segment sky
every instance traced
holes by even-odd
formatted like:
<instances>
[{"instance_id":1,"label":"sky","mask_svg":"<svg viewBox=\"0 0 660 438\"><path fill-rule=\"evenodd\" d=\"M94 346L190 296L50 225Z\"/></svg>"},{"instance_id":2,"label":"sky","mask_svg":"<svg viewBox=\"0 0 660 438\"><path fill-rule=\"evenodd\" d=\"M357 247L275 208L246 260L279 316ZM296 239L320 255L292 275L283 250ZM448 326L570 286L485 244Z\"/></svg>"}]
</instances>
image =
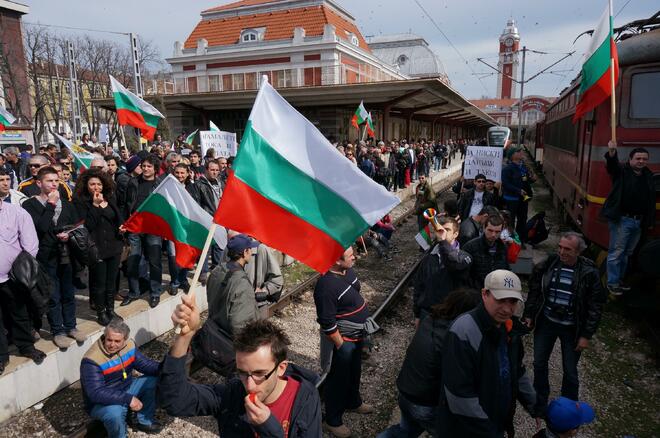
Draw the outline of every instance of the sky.
<instances>
[{"instance_id":1,"label":"sky","mask_svg":"<svg viewBox=\"0 0 660 438\"><path fill-rule=\"evenodd\" d=\"M533 50L549 53L545 55L528 53L526 65L526 78L531 76L561 58L564 54L573 51L577 53L525 85L525 95L536 94L555 97L579 73L589 38L585 35L573 45L573 40L585 30L592 29L608 2L604 0L335 0L353 15L363 36L411 32L423 37L442 60L453 87L468 98L495 97L497 78L492 69L476 60L480 57L493 66L497 64L498 39L510 16L516 20L522 44ZM134 32L156 44L163 58L171 57L175 41L184 41L199 21L201 10L231 2L227 0L190 0L182 1L160 0L17 0L29 5L32 11L23 18L25 22L119 32ZM658 0L612 0L616 27L636 19L648 18L660 8ZM125 41L128 51L128 37L105 33L52 28L62 34L89 34L104 38ZM421 8L426 10L440 30L434 24Z\"/></svg>"}]
</instances>

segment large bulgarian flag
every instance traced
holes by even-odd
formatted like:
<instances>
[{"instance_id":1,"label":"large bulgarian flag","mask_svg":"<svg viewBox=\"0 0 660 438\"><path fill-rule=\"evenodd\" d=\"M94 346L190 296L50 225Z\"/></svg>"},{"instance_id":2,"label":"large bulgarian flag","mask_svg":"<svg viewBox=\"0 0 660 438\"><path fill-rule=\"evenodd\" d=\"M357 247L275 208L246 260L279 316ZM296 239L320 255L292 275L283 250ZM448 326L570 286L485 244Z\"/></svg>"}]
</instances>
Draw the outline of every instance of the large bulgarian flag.
<instances>
[{"instance_id":1,"label":"large bulgarian flag","mask_svg":"<svg viewBox=\"0 0 660 438\"><path fill-rule=\"evenodd\" d=\"M201 208L184 187L174 176L168 175L127 220L124 225L127 231L134 233L145 233L160 236L174 243L176 255L176 263L183 268L192 268L201 254L208 233L213 221L211 215ZM213 239L219 247L224 249L227 241L226 229L218 226Z\"/></svg>"},{"instance_id":2,"label":"large bulgarian flag","mask_svg":"<svg viewBox=\"0 0 660 438\"><path fill-rule=\"evenodd\" d=\"M612 93L614 86L618 80L619 74L618 56L616 46L613 37L613 27L612 6L611 0L601 15L598 25L593 33L589 48L585 54L586 61L582 68L580 88L578 94L578 102L573 119L573 123L577 122L584 114L592 110L608 98ZM612 59L614 71L614 85L612 81Z\"/></svg>"},{"instance_id":3,"label":"large bulgarian flag","mask_svg":"<svg viewBox=\"0 0 660 438\"><path fill-rule=\"evenodd\" d=\"M5 131L7 126L9 126L13 124L15 120L16 120L14 116L8 112L5 108L0 106L0 132Z\"/></svg>"},{"instance_id":4,"label":"large bulgarian flag","mask_svg":"<svg viewBox=\"0 0 660 438\"><path fill-rule=\"evenodd\" d=\"M354 114L351 120L351 124L356 128L359 129L359 125L360 125L366 122L369 116L369 114L366 110L363 104L362 100L360 104Z\"/></svg>"},{"instance_id":5,"label":"large bulgarian flag","mask_svg":"<svg viewBox=\"0 0 660 438\"><path fill-rule=\"evenodd\" d=\"M267 81L263 81L244 132L243 137L214 220L227 228L251 235L269 246L288 254L320 272L326 272L348 247L370 227L401 201L361 172L354 164L342 157L314 125L292 107Z\"/></svg>"},{"instance_id":6,"label":"large bulgarian flag","mask_svg":"<svg viewBox=\"0 0 660 438\"><path fill-rule=\"evenodd\" d=\"M91 165L91 161L95 158L100 156L89 152L81 146L72 143L72 142L56 133L55 135L61 143L70 150L73 156L75 162L78 169L89 169Z\"/></svg>"},{"instance_id":7,"label":"large bulgarian flag","mask_svg":"<svg viewBox=\"0 0 660 438\"><path fill-rule=\"evenodd\" d=\"M119 124L131 126L140 130L140 135L147 140L153 140L160 119L165 118L157 109L127 89L117 80L113 76L109 75L118 118Z\"/></svg>"},{"instance_id":8,"label":"large bulgarian flag","mask_svg":"<svg viewBox=\"0 0 660 438\"><path fill-rule=\"evenodd\" d=\"M372 112L368 112L368 117L366 121L366 129L367 133L370 137L375 138L374 124L373 121L371 113Z\"/></svg>"}]
</instances>

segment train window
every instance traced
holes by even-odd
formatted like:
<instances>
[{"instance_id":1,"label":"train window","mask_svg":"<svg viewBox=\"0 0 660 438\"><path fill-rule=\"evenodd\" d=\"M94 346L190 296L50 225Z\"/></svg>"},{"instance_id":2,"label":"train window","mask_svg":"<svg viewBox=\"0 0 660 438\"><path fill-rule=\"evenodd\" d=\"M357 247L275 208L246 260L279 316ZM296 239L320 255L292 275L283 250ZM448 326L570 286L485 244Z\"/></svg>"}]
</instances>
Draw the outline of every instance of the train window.
<instances>
[{"instance_id":1,"label":"train window","mask_svg":"<svg viewBox=\"0 0 660 438\"><path fill-rule=\"evenodd\" d=\"M543 143L547 146L558 148L574 154L577 154L577 130L578 124L572 124L572 116L569 116L546 124L544 134L545 138Z\"/></svg>"},{"instance_id":2,"label":"train window","mask_svg":"<svg viewBox=\"0 0 660 438\"><path fill-rule=\"evenodd\" d=\"M660 105L658 105L660 98L660 71L656 72L640 73L632 75L631 82L630 107L629 117L635 119L660 119Z\"/></svg>"}]
</instances>

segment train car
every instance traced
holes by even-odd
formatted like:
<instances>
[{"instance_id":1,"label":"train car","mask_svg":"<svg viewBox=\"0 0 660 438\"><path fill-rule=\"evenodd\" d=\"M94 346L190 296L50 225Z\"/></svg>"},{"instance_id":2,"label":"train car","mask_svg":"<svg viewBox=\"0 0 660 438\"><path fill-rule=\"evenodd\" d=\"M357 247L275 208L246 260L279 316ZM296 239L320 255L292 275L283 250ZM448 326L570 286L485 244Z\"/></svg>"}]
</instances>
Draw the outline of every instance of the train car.
<instances>
[{"instance_id":1,"label":"train car","mask_svg":"<svg viewBox=\"0 0 660 438\"><path fill-rule=\"evenodd\" d=\"M544 148L543 161L544 173L553 193L555 205L564 211L590 241L606 249L609 239L607 222L599 217L600 210L611 188L611 180L606 171L604 154L608 151L607 145L610 138L610 99L604 102L576 123L572 123L580 80L576 80L550 107L546 115L543 138ZM649 168L654 172L656 184L656 200L660 201L659 193L660 187L660 26L648 31L642 28L636 28L637 33L617 42L620 67L620 76L616 89L616 128L619 160L625 161L633 147L644 147L650 151ZM660 203L656 203L656 223L650 235L652 239L658 239L660 232L658 213Z\"/></svg>"},{"instance_id":2,"label":"train car","mask_svg":"<svg viewBox=\"0 0 660 438\"><path fill-rule=\"evenodd\" d=\"M487 145L497 147L507 147L510 141L511 135L511 131L508 127L498 126L493 126L488 129L487 136Z\"/></svg>"},{"instance_id":3,"label":"train car","mask_svg":"<svg viewBox=\"0 0 660 438\"><path fill-rule=\"evenodd\" d=\"M524 146L534 161L534 162L541 166L543 162L543 138L545 123L543 120L538 122L534 125L526 129L524 137Z\"/></svg>"}]
</instances>

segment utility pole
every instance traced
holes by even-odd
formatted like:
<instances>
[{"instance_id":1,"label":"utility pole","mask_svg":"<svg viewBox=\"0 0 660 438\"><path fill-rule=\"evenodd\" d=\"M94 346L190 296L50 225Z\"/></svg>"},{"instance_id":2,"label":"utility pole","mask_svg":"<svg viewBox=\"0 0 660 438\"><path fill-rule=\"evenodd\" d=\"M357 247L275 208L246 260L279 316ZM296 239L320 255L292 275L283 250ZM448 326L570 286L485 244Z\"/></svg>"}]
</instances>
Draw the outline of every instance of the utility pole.
<instances>
[{"instance_id":1,"label":"utility pole","mask_svg":"<svg viewBox=\"0 0 660 438\"><path fill-rule=\"evenodd\" d=\"M72 43L67 41L67 47L69 70L70 103L71 109L71 127L75 144L80 141L82 135L81 122L81 115L77 74L75 62L75 51Z\"/></svg>"},{"instance_id":2,"label":"utility pole","mask_svg":"<svg viewBox=\"0 0 660 438\"><path fill-rule=\"evenodd\" d=\"M520 86L520 95L518 113L518 118L517 139L518 145L521 146L522 144L521 134L522 130L522 114L524 95L525 73L525 67L526 53L527 51L526 46L523 46L522 53L522 64Z\"/></svg>"},{"instance_id":3,"label":"utility pole","mask_svg":"<svg viewBox=\"0 0 660 438\"><path fill-rule=\"evenodd\" d=\"M135 90L135 94L141 99L143 95L143 91L141 73L139 59L139 50L137 42L137 35L131 32L129 34L131 49L131 54L133 66L134 86ZM139 129L137 131L138 143L141 149L142 148L141 133Z\"/></svg>"}]
</instances>

